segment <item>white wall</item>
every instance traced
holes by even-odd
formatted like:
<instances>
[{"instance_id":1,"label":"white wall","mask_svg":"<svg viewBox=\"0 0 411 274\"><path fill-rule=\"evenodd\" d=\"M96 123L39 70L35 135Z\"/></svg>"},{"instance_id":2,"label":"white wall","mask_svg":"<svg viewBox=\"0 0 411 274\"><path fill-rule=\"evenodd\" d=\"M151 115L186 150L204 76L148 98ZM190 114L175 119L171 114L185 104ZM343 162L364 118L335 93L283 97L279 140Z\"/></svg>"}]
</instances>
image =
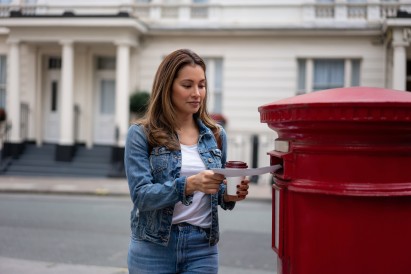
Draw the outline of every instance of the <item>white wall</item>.
<instances>
[{"instance_id":1,"label":"white wall","mask_svg":"<svg viewBox=\"0 0 411 274\"><path fill-rule=\"evenodd\" d=\"M25 57L20 59L20 94L22 103L28 104L29 108L28 134L28 138L31 140L35 138L37 128L35 127L36 123L37 112L41 110L35 108L36 96L37 92L38 92L36 84L37 80L36 67L36 47L30 46L26 44L20 44L20 54Z\"/></svg>"},{"instance_id":2,"label":"white wall","mask_svg":"<svg viewBox=\"0 0 411 274\"><path fill-rule=\"evenodd\" d=\"M141 89L150 91L155 72L163 56L178 48L191 48L203 57L222 57L224 62L223 91L224 97L223 110L229 121L228 130L235 132L267 132L267 127L259 122L259 117L258 107L274 101L295 95L297 79L297 73L296 58L362 58L361 85L384 87L384 50L382 45L372 45L371 38L363 37L344 37L338 38L316 37L288 37L280 36L264 37L254 36L252 37L214 37L210 38L204 37L189 38L181 37L166 37L146 39L142 45L140 65L137 72L139 76Z\"/></svg>"}]
</instances>

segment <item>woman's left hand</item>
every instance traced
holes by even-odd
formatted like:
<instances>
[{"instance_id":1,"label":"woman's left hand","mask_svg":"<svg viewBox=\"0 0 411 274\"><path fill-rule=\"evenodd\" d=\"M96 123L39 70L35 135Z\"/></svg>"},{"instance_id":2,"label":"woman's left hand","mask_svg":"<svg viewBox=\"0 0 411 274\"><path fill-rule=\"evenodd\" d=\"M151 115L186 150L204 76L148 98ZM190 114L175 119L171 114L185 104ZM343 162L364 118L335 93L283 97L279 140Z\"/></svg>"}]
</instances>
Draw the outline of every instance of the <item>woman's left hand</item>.
<instances>
[{"instance_id":1,"label":"woman's left hand","mask_svg":"<svg viewBox=\"0 0 411 274\"><path fill-rule=\"evenodd\" d=\"M245 179L241 181L241 184L237 186L237 194L236 196L232 195L227 195L225 192L224 197L224 201L227 202L235 202L240 201L245 199L248 194L249 185L249 181L250 182L248 178L245 178ZM225 185L226 184L226 180L224 180Z\"/></svg>"}]
</instances>

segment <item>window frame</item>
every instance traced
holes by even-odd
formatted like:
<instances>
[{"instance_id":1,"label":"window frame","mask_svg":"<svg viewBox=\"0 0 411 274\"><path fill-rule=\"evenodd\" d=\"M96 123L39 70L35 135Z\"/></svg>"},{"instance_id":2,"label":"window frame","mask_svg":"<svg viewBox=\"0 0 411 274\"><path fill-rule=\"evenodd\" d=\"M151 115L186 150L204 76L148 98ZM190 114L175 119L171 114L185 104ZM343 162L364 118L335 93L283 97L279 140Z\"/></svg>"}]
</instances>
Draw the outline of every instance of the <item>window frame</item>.
<instances>
[{"instance_id":1,"label":"window frame","mask_svg":"<svg viewBox=\"0 0 411 274\"><path fill-rule=\"evenodd\" d=\"M206 66L207 83L208 103L208 108L210 113L216 113L223 114L224 81L224 58L220 57L208 57L204 59ZM221 71L220 75L217 76L218 71ZM217 99L220 102L216 103ZM221 68L217 68L218 65Z\"/></svg>"},{"instance_id":2,"label":"window frame","mask_svg":"<svg viewBox=\"0 0 411 274\"><path fill-rule=\"evenodd\" d=\"M299 95L315 91L314 87L314 83L315 71L314 64L316 60L339 60L343 61L344 66L343 70L344 76L343 83L342 87L361 86L362 67L363 59L360 57L296 57L296 71L297 75L296 80L296 95ZM358 71L358 77L353 77L354 71ZM301 72L304 72L305 74L301 76ZM304 68L300 67L304 65ZM335 88L334 86L329 88Z\"/></svg>"}]
</instances>

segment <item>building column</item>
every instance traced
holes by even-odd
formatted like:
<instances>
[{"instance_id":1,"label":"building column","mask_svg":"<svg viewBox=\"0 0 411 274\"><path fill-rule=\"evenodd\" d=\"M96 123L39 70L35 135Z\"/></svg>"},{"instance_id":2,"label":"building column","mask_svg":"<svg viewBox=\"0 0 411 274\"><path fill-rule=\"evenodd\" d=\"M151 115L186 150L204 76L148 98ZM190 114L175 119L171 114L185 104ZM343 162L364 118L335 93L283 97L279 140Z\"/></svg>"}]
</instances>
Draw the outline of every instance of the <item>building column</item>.
<instances>
[{"instance_id":1,"label":"building column","mask_svg":"<svg viewBox=\"0 0 411 274\"><path fill-rule=\"evenodd\" d=\"M393 50L393 68L392 72L393 86L392 88L398 90L406 90L406 59L407 61L406 52L406 47L410 44L404 40L402 29L395 29L393 33L393 40L392 44Z\"/></svg>"},{"instance_id":2,"label":"building column","mask_svg":"<svg viewBox=\"0 0 411 274\"><path fill-rule=\"evenodd\" d=\"M126 138L129 126L129 116L130 76L130 49L131 45L125 42L117 44L116 67L116 95L115 114L116 136L116 143L112 150L112 161L117 166L117 170L115 168L110 176L115 177L121 177L124 173L124 168L123 164L124 160L124 150Z\"/></svg>"},{"instance_id":3,"label":"building column","mask_svg":"<svg viewBox=\"0 0 411 274\"><path fill-rule=\"evenodd\" d=\"M8 40L9 47L8 58L7 58L9 73L8 71L7 92L7 99L6 103L7 119L11 126L9 137L4 146L3 156L6 157L11 156L17 159L22 152L24 148L24 144L21 135L21 113L20 90L20 41L16 40Z\"/></svg>"},{"instance_id":4,"label":"building column","mask_svg":"<svg viewBox=\"0 0 411 274\"><path fill-rule=\"evenodd\" d=\"M74 140L74 112L73 108L74 94L73 84L74 78L74 50L73 41L61 41L62 49L62 78L60 102L61 103L60 118L60 133L59 142L56 149L55 159L58 161L71 161L75 151Z\"/></svg>"},{"instance_id":5,"label":"building column","mask_svg":"<svg viewBox=\"0 0 411 274\"><path fill-rule=\"evenodd\" d=\"M129 125L129 98L130 88L129 84L130 78L130 45L126 44L117 45L116 72L116 109L115 116L116 126L118 130L117 146L124 147L125 143L125 140Z\"/></svg>"}]
</instances>

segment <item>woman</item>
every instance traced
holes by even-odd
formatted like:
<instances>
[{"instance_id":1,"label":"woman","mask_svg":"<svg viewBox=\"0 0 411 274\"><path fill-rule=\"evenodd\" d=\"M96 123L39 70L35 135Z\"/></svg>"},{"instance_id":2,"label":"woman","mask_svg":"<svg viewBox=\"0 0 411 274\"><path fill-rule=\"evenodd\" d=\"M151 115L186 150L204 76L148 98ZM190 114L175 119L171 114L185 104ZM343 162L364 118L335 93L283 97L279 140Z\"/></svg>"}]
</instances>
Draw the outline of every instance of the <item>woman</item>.
<instances>
[{"instance_id":1,"label":"woman","mask_svg":"<svg viewBox=\"0 0 411 274\"><path fill-rule=\"evenodd\" d=\"M226 132L212 120L207 112L205 64L202 58L190 50L182 49L170 53L161 63L156 73L148 108L145 117L135 125L131 126L128 133L125 150L125 164L130 193L134 206L131 213L131 227L132 233L128 257L128 265L130 274L139 273L153 274L170 273L218 273L218 253L217 244L219 237L217 206L219 205L224 209L233 209L236 201L243 200L248 193L248 179L244 180L238 187L238 196L229 196L225 194L224 176L208 169L223 167L226 161Z\"/></svg>"}]
</instances>

